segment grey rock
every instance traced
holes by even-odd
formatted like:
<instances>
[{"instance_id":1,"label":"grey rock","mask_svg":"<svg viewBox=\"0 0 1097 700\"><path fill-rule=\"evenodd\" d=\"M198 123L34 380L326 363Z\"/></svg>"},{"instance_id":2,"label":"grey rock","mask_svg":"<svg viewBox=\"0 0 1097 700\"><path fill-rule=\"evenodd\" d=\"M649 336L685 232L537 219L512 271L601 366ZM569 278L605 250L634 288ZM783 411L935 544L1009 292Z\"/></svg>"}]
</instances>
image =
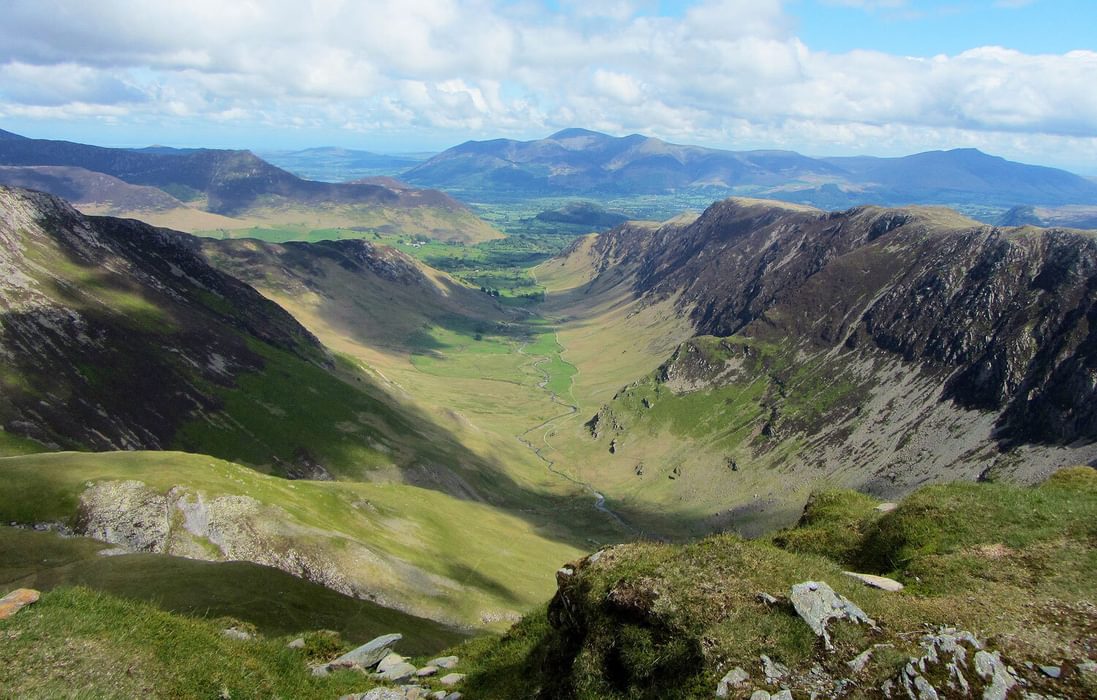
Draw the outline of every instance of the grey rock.
<instances>
[{"instance_id":1,"label":"grey rock","mask_svg":"<svg viewBox=\"0 0 1097 700\"><path fill-rule=\"evenodd\" d=\"M405 657L395 653L390 653L384 656L376 665L376 671L379 673L383 673L388 670L388 669L406 662Z\"/></svg>"},{"instance_id":2,"label":"grey rock","mask_svg":"<svg viewBox=\"0 0 1097 700\"><path fill-rule=\"evenodd\" d=\"M758 592L756 595L756 599L760 602L766 605L771 606L777 605L779 601L777 598L765 592Z\"/></svg>"},{"instance_id":3,"label":"grey rock","mask_svg":"<svg viewBox=\"0 0 1097 700\"><path fill-rule=\"evenodd\" d=\"M438 673L439 669L438 666L428 665L418 669L416 672L416 677L427 677L435 675Z\"/></svg>"},{"instance_id":4,"label":"grey rock","mask_svg":"<svg viewBox=\"0 0 1097 700\"><path fill-rule=\"evenodd\" d=\"M405 700L405 694L400 690L392 688L380 687L376 687L358 696L356 700Z\"/></svg>"},{"instance_id":5,"label":"grey rock","mask_svg":"<svg viewBox=\"0 0 1097 700\"><path fill-rule=\"evenodd\" d=\"M444 700L460 700L464 696L459 692L452 692L446 695Z\"/></svg>"},{"instance_id":6,"label":"grey rock","mask_svg":"<svg viewBox=\"0 0 1097 700\"><path fill-rule=\"evenodd\" d=\"M321 665L311 666L311 674L315 677L323 677L329 675L332 669L329 664L319 664Z\"/></svg>"},{"instance_id":7,"label":"grey rock","mask_svg":"<svg viewBox=\"0 0 1097 700\"><path fill-rule=\"evenodd\" d=\"M1061 667L1052 665L1040 665L1039 668L1043 674L1051 678L1056 679L1061 678Z\"/></svg>"},{"instance_id":8,"label":"grey rock","mask_svg":"<svg viewBox=\"0 0 1097 700\"><path fill-rule=\"evenodd\" d=\"M784 665L774 661L766 655L760 656L764 674L768 683L775 683L788 675L789 669Z\"/></svg>"},{"instance_id":9,"label":"grey rock","mask_svg":"<svg viewBox=\"0 0 1097 700\"><path fill-rule=\"evenodd\" d=\"M886 577L849 571L843 571L843 574L856 579L868 586L891 592L898 592L904 589L903 584L893 579Z\"/></svg>"},{"instance_id":10,"label":"grey rock","mask_svg":"<svg viewBox=\"0 0 1097 700\"><path fill-rule=\"evenodd\" d=\"M939 696L935 688L923 677L919 675L913 679L913 684L916 691L918 700L939 700Z\"/></svg>"},{"instance_id":11,"label":"grey rock","mask_svg":"<svg viewBox=\"0 0 1097 700\"><path fill-rule=\"evenodd\" d=\"M441 657L433 659L427 662L427 665L431 666L435 666L441 669L449 669L455 667L458 663L460 659L456 656L448 656L446 657Z\"/></svg>"},{"instance_id":12,"label":"grey rock","mask_svg":"<svg viewBox=\"0 0 1097 700\"><path fill-rule=\"evenodd\" d=\"M391 653L391 647L403 638L401 634L395 633L378 637L343 655L331 662L329 666L346 666L357 665L367 669L373 667L382 659Z\"/></svg>"},{"instance_id":13,"label":"grey rock","mask_svg":"<svg viewBox=\"0 0 1097 700\"><path fill-rule=\"evenodd\" d=\"M981 650L975 653L974 661L975 669L979 676L988 682L983 694L983 700L1006 700L1009 690L1017 684L1016 680L1002 661L998 652L989 652L985 650Z\"/></svg>"},{"instance_id":14,"label":"grey rock","mask_svg":"<svg viewBox=\"0 0 1097 700\"><path fill-rule=\"evenodd\" d=\"M1091 660L1087 660L1077 664L1077 667L1080 672L1087 674L1097 674L1097 662Z\"/></svg>"},{"instance_id":15,"label":"grey rock","mask_svg":"<svg viewBox=\"0 0 1097 700\"><path fill-rule=\"evenodd\" d=\"M301 649L305 647L305 643L304 639L299 637L293 640L287 644L287 648L294 649Z\"/></svg>"},{"instance_id":16,"label":"grey rock","mask_svg":"<svg viewBox=\"0 0 1097 700\"><path fill-rule=\"evenodd\" d=\"M876 623L856 605L844 597L838 594L825 582L808 581L793 585L790 596L791 601L797 613L818 636L822 637L827 649L833 648L826 626L832 620L847 620L857 623L866 623L874 627Z\"/></svg>"},{"instance_id":17,"label":"grey rock","mask_svg":"<svg viewBox=\"0 0 1097 700\"><path fill-rule=\"evenodd\" d=\"M405 700L424 700L427 696L428 691L425 689L417 685L403 685L401 688Z\"/></svg>"},{"instance_id":18,"label":"grey rock","mask_svg":"<svg viewBox=\"0 0 1097 700\"><path fill-rule=\"evenodd\" d=\"M444 700L447 694L446 691L441 690L431 693L429 697L435 700Z\"/></svg>"},{"instance_id":19,"label":"grey rock","mask_svg":"<svg viewBox=\"0 0 1097 700\"><path fill-rule=\"evenodd\" d=\"M750 700L771 700L772 697L768 691L762 690L755 690L750 697Z\"/></svg>"},{"instance_id":20,"label":"grey rock","mask_svg":"<svg viewBox=\"0 0 1097 700\"><path fill-rule=\"evenodd\" d=\"M414 676L417 670L415 666L406 662L402 662L390 666L378 674L376 678L392 682L398 682L406 680Z\"/></svg>"},{"instance_id":21,"label":"grey rock","mask_svg":"<svg viewBox=\"0 0 1097 700\"><path fill-rule=\"evenodd\" d=\"M870 660L873 653L873 649L867 649L850 661L846 662L848 667L855 673L860 673L865 667Z\"/></svg>"},{"instance_id":22,"label":"grey rock","mask_svg":"<svg viewBox=\"0 0 1097 700\"><path fill-rule=\"evenodd\" d=\"M751 676L742 668L736 667L727 673L719 682L716 692L718 698L727 698L731 689L744 687Z\"/></svg>"},{"instance_id":23,"label":"grey rock","mask_svg":"<svg viewBox=\"0 0 1097 700\"><path fill-rule=\"evenodd\" d=\"M884 502L876 506L875 510L879 512L884 513L890 512L894 510L898 507L898 504L891 502Z\"/></svg>"},{"instance_id":24,"label":"grey rock","mask_svg":"<svg viewBox=\"0 0 1097 700\"><path fill-rule=\"evenodd\" d=\"M246 641L252 639L253 635L243 630L241 630L235 627L231 627L226 629L222 630L222 635L228 638L242 641Z\"/></svg>"},{"instance_id":25,"label":"grey rock","mask_svg":"<svg viewBox=\"0 0 1097 700\"><path fill-rule=\"evenodd\" d=\"M456 685L464 680L466 674L452 673L445 676L440 679L441 684L448 687Z\"/></svg>"},{"instance_id":26,"label":"grey rock","mask_svg":"<svg viewBox=\"0 0 1097 700\"><path fill-rule=\"evenodd\" d=\"M771 700L794 700L790 690L784 689L777 693L769 695Z\"/></svg>"}]
</instances>

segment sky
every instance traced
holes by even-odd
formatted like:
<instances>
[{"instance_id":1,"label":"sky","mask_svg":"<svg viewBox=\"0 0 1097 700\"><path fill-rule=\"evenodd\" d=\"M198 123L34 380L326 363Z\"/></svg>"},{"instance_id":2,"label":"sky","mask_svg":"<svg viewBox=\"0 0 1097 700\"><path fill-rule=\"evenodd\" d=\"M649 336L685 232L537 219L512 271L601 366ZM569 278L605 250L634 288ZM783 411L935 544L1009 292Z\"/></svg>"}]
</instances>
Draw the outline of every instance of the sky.
<instances>
[{"instance_id":1,"label":"sky","mask_svg":"<svg viewBox=\"0 0 1097 700\"><path fill-rule=\"evenodd\" d=\"M0 128L36 138L56 138L110 146L173 145L277 150L329 145L383 152L434 152L470 139L543 137L562 128L582 127L619 135L642 133L674 142L733 149L781 148L813 155L901 155L933 149L972 147L1020 161L1057 166L1097 176L1097 0L231 0L95 0L5 0L0 35Z\"/></svg>"}]
</instances>

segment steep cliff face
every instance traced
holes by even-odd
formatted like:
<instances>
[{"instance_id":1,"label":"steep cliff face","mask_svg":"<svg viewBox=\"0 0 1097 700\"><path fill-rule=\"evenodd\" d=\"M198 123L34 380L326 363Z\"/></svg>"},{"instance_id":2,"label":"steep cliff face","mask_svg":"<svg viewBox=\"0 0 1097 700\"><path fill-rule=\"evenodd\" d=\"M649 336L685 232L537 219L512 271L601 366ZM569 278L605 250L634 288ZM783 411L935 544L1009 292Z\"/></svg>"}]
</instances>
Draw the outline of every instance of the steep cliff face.
<instances>
[{"instance_id":1,"label":"steep cliff face","mask_svg":"<svg viewBox=\"0 0 1097 700\"><path fill-rule=\"evenodd\" d=\"M0 362L3 366L0 417L4 430L59 447L100 449L166 448L180 425L191 416L220 408L215 388L233 386L239 376L265 366L259 348L265 347L311 362L326 362L323 350L313 336L284 311L241 282L208 266L198 253L197 242L190 237L128 220L84 217L56 197L0 187Z\"/></svg>"},{"instance_id":2,"label":"steep cliff face","mask_svg":"<svg viewBox=\"0 0 1097 700\"><path fill-rule=\"evenodd\" d=\"M625 226L602 236L594 247L604 268L624 263L636 266L634 292L643 299L676 297L679 310L690 317L699 335L742 336L790 345L807 354L897 360L944 382L943 398L963 408L999 412L997 436L1005 442L1042 442L1062 444L1097 439L1097 295L1097 237L1069 230L1005 229L978 225L944 210L863 208L830 214L764 203L730 200L716 204L690 226L665 226L654 231Z\"/></svg>"}]
</instances>

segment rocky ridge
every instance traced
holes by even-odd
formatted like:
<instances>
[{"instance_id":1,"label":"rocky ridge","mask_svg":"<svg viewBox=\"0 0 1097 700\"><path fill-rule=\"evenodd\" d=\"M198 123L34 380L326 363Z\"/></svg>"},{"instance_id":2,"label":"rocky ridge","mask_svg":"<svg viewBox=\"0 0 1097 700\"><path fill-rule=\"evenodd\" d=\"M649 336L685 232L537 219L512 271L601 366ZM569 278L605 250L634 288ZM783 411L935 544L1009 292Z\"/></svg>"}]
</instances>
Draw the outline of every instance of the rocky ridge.
<instances>
[{"instance_id":1,"label":"rocky ridge","mask_svg":"<svg viewBox=\"0 0 1097 700\"><path fill-rule=\"evenodd\" d=\"M128 220L82 216L63 201L45 194L0 187L0 344L4 389L0 404L0 423L7 432L32 438L54 448L115 449L163 449L169 445L178 426L193 416L218 410L218 400L202 386L232 386L239 375L261 369L265 362L255 347L266 346L310 362L328 362L319 342L293 318L245 284L210 267L202 258L195 238Z\"/></svg>"},{"instance_id":2,"label":"rocky ridge","mask_svg":"<svg viewBox=\"0 0 1097 700\"><path fill-rule=\"evenodd\" d=\"M693 222L659 226L627 224L567 253L589 255L591 294L628 283L638 308L671 299L699 336L683 344L654 375L625 388L592 419L591 430L601 439L622 440L646 409L621 402L651 382L657 391L678 395L765 380L769 387L758 404L753 455L766 454L792 438L809 443L803 459L826 472L846 466L851 459L867 467L859 483L885 493L900 493L923 480L946 475L976 477L990 471L1038 481L1056 467L1097 458L1097 296L1097 237L1077 230L985 227L946 210L861 208L832 213L756 200L730 200L715 204Z\"/></svg>"}]
</instances>

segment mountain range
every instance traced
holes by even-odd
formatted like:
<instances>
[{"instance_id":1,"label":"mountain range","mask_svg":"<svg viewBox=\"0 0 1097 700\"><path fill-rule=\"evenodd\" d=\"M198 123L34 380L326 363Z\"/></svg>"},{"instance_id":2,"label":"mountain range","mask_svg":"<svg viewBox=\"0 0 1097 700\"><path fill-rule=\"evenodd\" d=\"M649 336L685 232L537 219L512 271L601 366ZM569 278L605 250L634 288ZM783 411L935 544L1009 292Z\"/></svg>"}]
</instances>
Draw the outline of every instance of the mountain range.
<instances>
[{"instance_id":1,"label":"mountain range","mask_svg":"<svg viewBox=\"0 0 1097 700\"><path fill-rule=\"evenodd\" d=\"M609 196L703 192L714 198L731 194L773 198L831 208L843 208L860 204L975 204L1008 208L1017 205L1097 204L1097 188L1091 180L1057 169L1019 164L972 149L927 152L900 158L811 158L788 150L729 151L673 144L640 135L617 137L581 129L566 129L543 139L523 142L505 139L467 142L444 151L400 176L413 184L444 189L459 195L486 198L544 197L596 192Z\"/></svg>"},{"instance_id":2,"label":"mountain range","mask_svg":"<svg viewBox=\"0 0 1097 700\"><path fill-rule=\"evenodd\" d=\"M427 235L434 238L470 241L490 239L499 235L460 203L440 191L409 188L396 189L375 184L345 184L305 180L268 163L248 151L154 148L136 150L100 147L64 141L32 139L0 131L0 164L9 166L0 172L0 182L13 185L28 184L44 187L52 193L70 197L81 206L100 207L96 212L162 219L171 214L178 223L188 221L182 212L194 212L188 230L249 228L257 223L273 224L310 219L314 227L339 226ZM155 187L175 199L149 201L147 195L115 184L109 192L100 187L103 175L137 187ZM42 167L67 168L63 173L17 169Z\"/></svg>"}]
</instances>

